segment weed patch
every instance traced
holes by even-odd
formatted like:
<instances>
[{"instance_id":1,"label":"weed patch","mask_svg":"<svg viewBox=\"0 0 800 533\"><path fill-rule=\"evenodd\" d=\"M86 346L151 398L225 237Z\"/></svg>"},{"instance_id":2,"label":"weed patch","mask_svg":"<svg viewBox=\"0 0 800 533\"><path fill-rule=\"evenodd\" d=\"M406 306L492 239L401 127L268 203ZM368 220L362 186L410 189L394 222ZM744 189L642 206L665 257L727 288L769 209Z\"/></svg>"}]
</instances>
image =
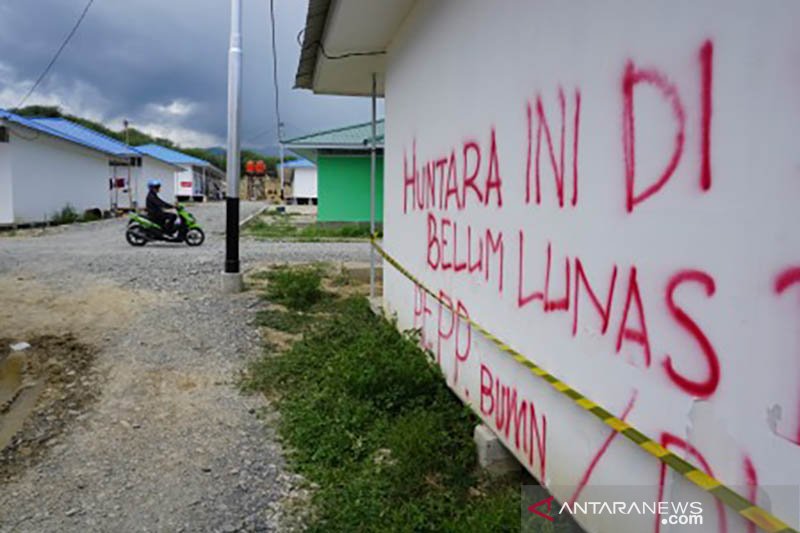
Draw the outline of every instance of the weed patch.
<instances>
[{"instance_id":1,"label":"weed patch","mask_svg":"<svg viewBox=\"0 0 800 533\"><path fill-rule=\"evenodd\" d=\"M54 214L50 220L51 224L55 225L70 224L76 222L80 220L80 216L76 210L69 204L67 204L59 211Z\"/></svg>"},{"instance_id":2,"label":"weed patch","mask_svg":"<svg viewBox=\"0 0 800 533\"><path fill-rule=\"evenodd\" d=\"M244 387L270 395L281 413L279 430L290 451L290 459L295 470L320 487L314 493L314 509L308 530L317 532L426 531L479 532L515 531L519 529L519 479L486 479L477 471L472 432L476 419L448 389L439 371L418 348L414 338L399 333L394 324L373 314L365 297L355 296L336 301L336 312L316 316L312 327L282 355L271 351L251 366ZM269 282L283 288L295 286L300 279L283 272ZM304 272L302 286L317 286L312 276ZM310 299L299 295L296 301L306 305Z\"/></svg>"},{"instance_id":3,"label":"weed patch","mask_svg":"<svg viewBox=\"0 0 800 533\"><path fill-rule=\"evenodd\" d=\"M284 311L279 309L272 308L263 311L259 311L256 317L258 325L289 333L295 333L302 332L313 317L297 311L289 310Z\"/></svg>"},{"instance_id":4,"label":"weed patch","mask_svg":"<svg viewBox=\"0 0 800 533\"><path fill-rule=\"evenodd\" d=\"M102 212L98 209L91 209L86 211L82 214L79 214L72 205L68 204L55 213L50 219L49 223L53 225L59 225L70 224L78 222L90 222L102 219Z\"/></svg>"},{"instance_id":5,"label":"weed patch","mask_svg":"<svg viewBox=\"0 0 800 533\"><path fill-rule=\"evenodd\" d=\"M321 285L323 274L321 268L312 266L294 268L286 267L277 267L267 271L266 278L268 283L266 293L266 297L272 302L281 304L294 311L308 310L322 299L324 295Z\"/></svg>"},{"instance_id":6,"label":"weed patch","mask_svg":"<svg viewBox=\"0 0 800 533\"><path fill-rule=\"evenodd\" d=\"M368 239L370 235L369 224L365 223L351 223L336 225L329 225L317 223L298 224L293 221L291 216L286 214L273 213L267 216L256 218L246 225L245 232L258 238L307 242L314 242L328 240L357 240Z\"/></svg>"}]
</instances>

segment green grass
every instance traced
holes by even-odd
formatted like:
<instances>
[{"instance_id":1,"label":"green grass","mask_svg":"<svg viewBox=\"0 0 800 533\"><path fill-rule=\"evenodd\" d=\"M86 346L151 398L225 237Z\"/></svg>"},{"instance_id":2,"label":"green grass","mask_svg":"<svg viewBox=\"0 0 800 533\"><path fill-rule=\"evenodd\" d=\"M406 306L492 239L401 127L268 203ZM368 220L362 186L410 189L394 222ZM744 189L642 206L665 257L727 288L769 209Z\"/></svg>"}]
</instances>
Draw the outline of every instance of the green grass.
<instances>
[{"instance_id":1,"label":"green grass","mask_svg":"<svg viewBox=\"0 0 800 533\"><path fill-rule=\"evenodd\" d=\"M309 532L418 532L451 531L488 532L519 531L520 480L483 478L477 468L472 433L476 418L448 389L437 367L432 366L413 338L398 332L394 324L373 314L363 296L336 300L336 312L319 315L308 326L305 335L283 354L267 353L250 367L244 387L274 396L280 414L280 432L289 450L290 465L310 481L320 486L314 493ZM299 280L285 281L285 272L276 278L283 289L296 286ZM302 297L297 300L307 306L297 310L308 310L320 305Z\"/></svg>"},{"instance_id":2,"label":"green grass","mask_svg":"<svg viewBox=\"0 0 800 533\"><path fill-rule=\"evenodd\" d=\"M281 266L269 270L265 275L268 283L265 295L271 302L281 304L294 311L308 310L324 298L325 294L321 286L323 271L321 266L311 266L295 267Z\"/></svg>"},{"instance_id":3,"label":"green grass","mask_svg":"<svg viewBox=\"0 0 800 533\"><path fill-rule=\"evenodd\" d=\"M362 223L352 223L337 225L329 225L316 223L306 224L297 224L292 221L292 215L273 213L266 217L258 217L247 224L244 232L257 238L309 242L314 242L326 240L337 240L368 239L370 235L369 225Z\"/></svg>"},{"instance_id":4,"label":"green grass","mask_svg":"<svg viewBox=\"0 0 800 533\"><path fill-rule=\"evenodd\" d=\"M289 310L285 311L277 309L262 310L258 312L256 318L257 325L268 327L280 331L291 333L299 333L303 331L311 318L307 315L296 311Z\"/></svg>"}]
</instances>

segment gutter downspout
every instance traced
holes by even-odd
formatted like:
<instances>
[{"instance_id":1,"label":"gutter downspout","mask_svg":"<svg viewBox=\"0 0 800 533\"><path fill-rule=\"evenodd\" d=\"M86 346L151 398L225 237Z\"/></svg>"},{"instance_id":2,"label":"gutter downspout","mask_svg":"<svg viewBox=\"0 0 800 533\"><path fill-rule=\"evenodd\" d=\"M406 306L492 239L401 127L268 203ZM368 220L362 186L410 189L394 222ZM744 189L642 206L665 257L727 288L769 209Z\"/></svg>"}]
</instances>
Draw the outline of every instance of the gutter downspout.
<instances>
[{"instance_id":1,"label":"gutter downspout","mask_svg":"<svg viewBox=\"0 0 800 533\"><path fill-rule=\"evenodd\" d=\"M377 92L376 73L372 72L372 82L371 109L372 113L371 122L371 141L370 154L371 158L370 179L370 232L371 238L374 238L375 232L376 204L376 104ZM373 246L370 247L370 298L375 298L375 250Z\"/></svg>"}]
</instances>

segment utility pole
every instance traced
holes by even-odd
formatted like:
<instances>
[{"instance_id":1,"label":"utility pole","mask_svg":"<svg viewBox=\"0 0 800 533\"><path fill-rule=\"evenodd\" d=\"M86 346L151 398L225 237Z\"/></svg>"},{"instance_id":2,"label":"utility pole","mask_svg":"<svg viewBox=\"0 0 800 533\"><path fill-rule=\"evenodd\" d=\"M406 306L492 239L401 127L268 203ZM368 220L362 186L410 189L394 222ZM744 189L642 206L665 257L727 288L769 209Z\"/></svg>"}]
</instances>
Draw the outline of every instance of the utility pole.
<instances>
[{"instance_id":1,"label":"utility pole","mask_svg":"<svg viewBox=\"0 0 800 533\"><path fill-rule=\"evenodd\" d=\"M131 170L132 158L129 158L129 162L127 168L127 183L129 194L129 206L133 212L137 212L137 205L138 195L137 184L132 183L132 174ZM125 134L125 142L126 146L130 146L129 139L129 121L125 118L123 122Z\"/></svg>"},{"instance_id":2,"label":"utility pole","mask_svg":"<svg viewBox=\"0 0 800 533\"><path fill-rule=\"evenodd\" d=\"M371 238L375 238L376 215L376 119L377 82L376 73L372 72L372 79L371 106L371 136L370 159L371 163L370 170L370 232ZM375 249L373 245L370 248L370 298L376 297L376 274L375 270L376 264Z\"/></svg>"},{"instance_id":3,"label":"utility pole","mask_svg":"<svg viewBox=\"0 0 800 533\"><path fill-rule=\"evenodd\" d=\"M278 140L279 146L280 168L280 195L281 203L284 204L285 202L285 196L284 189L285 185L284 170L284 166L285 162L284 157L284 147L282 139L283 137L282 133L283 123L279 121L278 128Z\"/></svg>"},{"instance_id":4,"label":"utility pole","mask_svg":"<svg viewBox=\"0 0 800 533\"><path fill-rule=\"evenodd\" d=\"M222 290L226 293L240 292L243 287L239 256L239 212L240 142L239 134L240 119L242 44L241 26L242 20L242 0L231 0L231 23L228 74L228 108L227 167L226 230L226 256L224 270L222 277Z\"/></svg>"}]
</instances>

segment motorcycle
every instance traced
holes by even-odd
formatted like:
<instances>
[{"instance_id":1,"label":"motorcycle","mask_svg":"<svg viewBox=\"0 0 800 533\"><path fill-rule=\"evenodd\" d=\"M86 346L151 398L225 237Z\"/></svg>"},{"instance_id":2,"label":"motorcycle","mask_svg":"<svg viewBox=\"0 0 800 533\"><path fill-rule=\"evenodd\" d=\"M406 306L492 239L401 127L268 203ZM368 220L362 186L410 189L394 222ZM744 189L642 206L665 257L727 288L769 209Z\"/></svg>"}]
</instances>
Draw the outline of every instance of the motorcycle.
<instances>
[{"instance_id":1,"label":"motorcycle","mask_svg":"<svg viewBox=\"0 0 800 533\"><path fill-rule=\"evenodd\" d=\"M204 242L205 236L203 231L192 214L187 211L183 205L177 203L175 208L178 215L172 232L167 234L160 225L141 214L135 212L131 212L125 236L128 243L133 246L143 246L151 241L184 242L190 246L199 246Z\"/></svg>"}]
</instances>

